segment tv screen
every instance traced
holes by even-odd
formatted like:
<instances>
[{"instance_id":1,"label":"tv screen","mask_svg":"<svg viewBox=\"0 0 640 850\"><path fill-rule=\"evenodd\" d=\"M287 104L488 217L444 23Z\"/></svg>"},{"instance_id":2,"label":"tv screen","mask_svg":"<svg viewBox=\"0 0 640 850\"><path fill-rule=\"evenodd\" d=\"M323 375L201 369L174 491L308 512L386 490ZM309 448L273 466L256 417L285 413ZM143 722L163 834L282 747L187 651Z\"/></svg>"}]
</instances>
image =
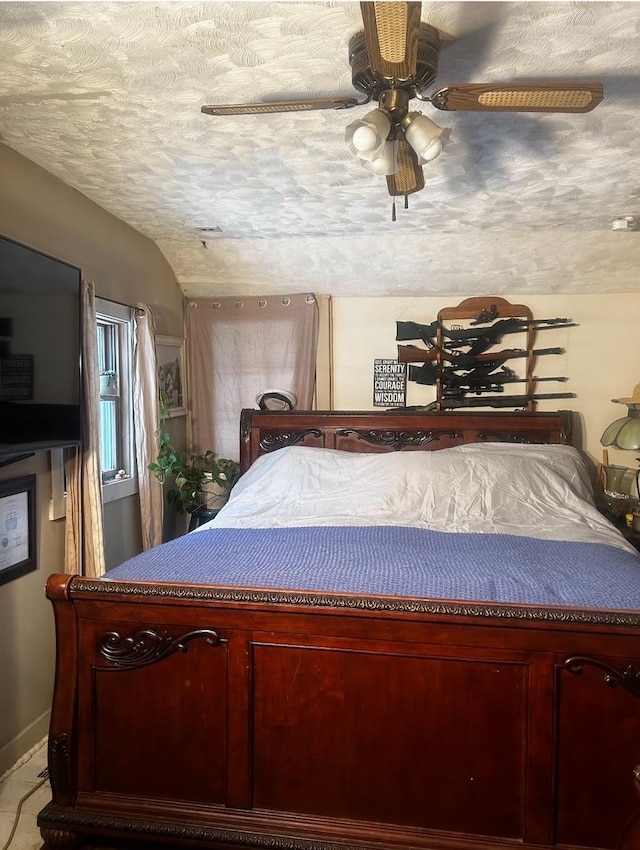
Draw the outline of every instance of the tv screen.
<instances>
[{"instance_id":1,"label":"tv screen","mask_svg":"<svg viewBox=\"0 0 640 850\"><path fill-rule=\"evenodd\" d=\"M0 458L77 444L81 441L80 303L81 273L80 269L4 237L0 237Z\"/></svg>"}]
</instances>

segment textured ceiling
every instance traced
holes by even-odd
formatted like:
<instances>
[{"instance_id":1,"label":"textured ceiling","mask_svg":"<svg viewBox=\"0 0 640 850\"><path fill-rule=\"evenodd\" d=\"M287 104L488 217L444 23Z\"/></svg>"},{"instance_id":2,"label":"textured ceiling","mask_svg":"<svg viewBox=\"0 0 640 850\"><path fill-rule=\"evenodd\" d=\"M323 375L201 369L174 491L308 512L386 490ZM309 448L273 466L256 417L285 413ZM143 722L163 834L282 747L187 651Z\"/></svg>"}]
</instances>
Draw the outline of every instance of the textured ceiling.
<instances>
[{"instance_id":1,"label":"textured ceiling","mask_svg":"<svg viewBox=\"0 0 640 850\"><path fill-rule=\"evenodd\" d=\"M360 4L349 2L0 2L0 139L157 242L186 293L193 296L315 290L332 294L412 294L496 292L601 292L638 290L640 233L611 233L613 217L640 214L640 2L625 2L439 2L422 4L422 17L448 37L436 83L599 79L605 85L605 100L590 114L444 113L416 100L411 105L450 131L442 155L425 168L426 186L393 221L385 180L362 169L344 144L344 127L376 104L348 110L216 118L200 113L201 104L327 96L354 96L347 47L350 36L361 28Z\"/></svg>"}]
</instances>

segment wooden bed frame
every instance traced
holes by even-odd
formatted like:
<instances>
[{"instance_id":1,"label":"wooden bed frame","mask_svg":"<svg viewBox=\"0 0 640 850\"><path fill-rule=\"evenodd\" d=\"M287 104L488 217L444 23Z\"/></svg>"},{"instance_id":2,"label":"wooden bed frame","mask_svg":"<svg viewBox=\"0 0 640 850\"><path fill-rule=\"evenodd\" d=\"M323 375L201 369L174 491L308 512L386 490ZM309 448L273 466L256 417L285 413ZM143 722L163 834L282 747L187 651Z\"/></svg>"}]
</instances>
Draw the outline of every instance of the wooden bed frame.
<instances>
[{"instance_id":1,"label":"wooden bed frame","mask_svg":"<svg viewBox=\"0 0 640 850\"><path fill-rule=\"evenodd\" d=\"M46 848L148 846L227 848L438 850L594 848L634 847L640 750L640 613L591 611L492 604L102 581L56 574L48 580L47 593L56 613L57 665L49 743L52 801L37 816ZM243 470L261 453L296 443L358 451L429 450L472 441L573 442L571 413L243 412L241 427Z\"/></svg>"}]
</instances>

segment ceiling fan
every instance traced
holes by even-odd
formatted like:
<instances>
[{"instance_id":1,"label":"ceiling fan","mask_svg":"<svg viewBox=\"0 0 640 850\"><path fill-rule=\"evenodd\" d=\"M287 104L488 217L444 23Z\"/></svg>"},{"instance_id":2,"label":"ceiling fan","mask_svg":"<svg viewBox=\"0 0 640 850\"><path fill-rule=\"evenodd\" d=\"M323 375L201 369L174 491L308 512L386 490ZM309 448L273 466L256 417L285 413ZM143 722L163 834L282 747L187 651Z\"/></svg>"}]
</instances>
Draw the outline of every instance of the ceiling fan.
<instances>
[{"instance_id":1,"label":"ceiling fan","mask_svg":"<svg viewBox=\"0 0 640 850\"><path fill-rule=\"evenodd\" d=\"M386 175L389 194L393 196L407 196L424 188L423 165L437 157L442 149L441 137L443 130L420 112L409 112L409 101L415 98L444 111L589 112L603 99L603 85L597 82L487 83L468 83L442 86L427 96L423 92L435 81L442 42L439 30L421 20L421 2L360 2L364 29L353 36L348 44L353 87L366 95L365 101L347 97L324 98L240 104L202 105L202 113L216 116L350 108L377 101L379 106L359 121L355 121L346 128L346 142L364 166L375 173Z\"/></svg>"}]
</instances>

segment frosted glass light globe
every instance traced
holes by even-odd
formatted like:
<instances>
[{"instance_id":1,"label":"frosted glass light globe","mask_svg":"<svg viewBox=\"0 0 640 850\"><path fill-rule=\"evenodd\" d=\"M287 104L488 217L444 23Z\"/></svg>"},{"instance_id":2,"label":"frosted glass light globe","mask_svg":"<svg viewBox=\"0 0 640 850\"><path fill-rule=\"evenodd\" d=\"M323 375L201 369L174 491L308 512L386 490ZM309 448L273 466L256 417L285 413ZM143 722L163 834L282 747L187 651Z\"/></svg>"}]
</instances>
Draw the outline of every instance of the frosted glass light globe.
<instances>
[{"instance_id":1,"label":"frosted glass light globe","mask_svg":"<svg viewBox=\"0 0 640 850\"><path fill-rule=\"evenodd\" d=\"M380 144L378 137L374 128L368 125L364 124L357 128L353 134L352 141L355 148L359 151L367 151L372 150Z\"/></svg>"},{"instance_id":2,"label":"frosted glass light globe","mask_svg":"<svg viewBox=\"0 0 640 850\"><path fill-rule=\"evenodd\" d=\"M440 139L436 139L430 143L426 149L421 152L422 158L427 161L430 161L438 157L442 151L442 144Z\"/></svg>"}]
</instances>

